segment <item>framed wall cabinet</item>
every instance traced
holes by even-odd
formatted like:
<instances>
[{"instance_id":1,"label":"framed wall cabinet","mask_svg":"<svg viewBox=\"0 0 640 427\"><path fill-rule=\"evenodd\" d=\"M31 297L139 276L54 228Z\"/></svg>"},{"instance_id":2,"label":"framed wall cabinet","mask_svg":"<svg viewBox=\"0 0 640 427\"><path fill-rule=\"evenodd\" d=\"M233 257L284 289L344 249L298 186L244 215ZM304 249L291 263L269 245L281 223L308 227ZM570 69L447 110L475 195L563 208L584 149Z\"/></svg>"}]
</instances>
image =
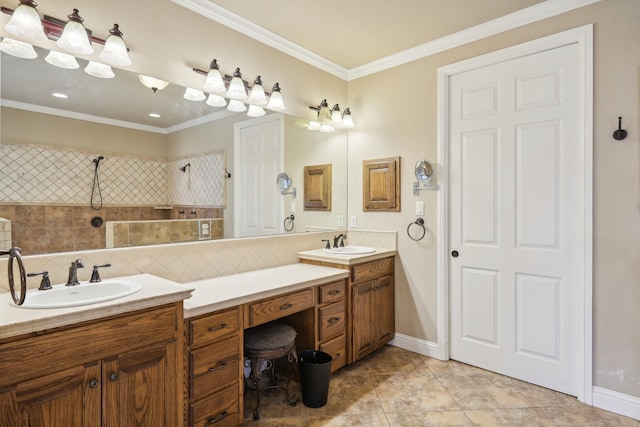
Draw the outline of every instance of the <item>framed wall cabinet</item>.
<instances>
[{"instance_id":1,"label":"framed wall cabinet","mask_svg":"<svg viewBox=\"0 0 640 427\"><path fill-rule=\"evenodd\" d=\"M332 164L323 164L325 165L304 166L304 210L331 211L332 187Z\"/></svg>"},{"instance_id":2,"label":"framed wall cabinet","mask_svg":"<svg viewBox=\"0 0 640 427\"><path fill-rule=\"evenodd\" d=\"M381 159L363 161L363 211L383 211L400 212L400 157L393 157Z\"/></svg>"}]
</instances>

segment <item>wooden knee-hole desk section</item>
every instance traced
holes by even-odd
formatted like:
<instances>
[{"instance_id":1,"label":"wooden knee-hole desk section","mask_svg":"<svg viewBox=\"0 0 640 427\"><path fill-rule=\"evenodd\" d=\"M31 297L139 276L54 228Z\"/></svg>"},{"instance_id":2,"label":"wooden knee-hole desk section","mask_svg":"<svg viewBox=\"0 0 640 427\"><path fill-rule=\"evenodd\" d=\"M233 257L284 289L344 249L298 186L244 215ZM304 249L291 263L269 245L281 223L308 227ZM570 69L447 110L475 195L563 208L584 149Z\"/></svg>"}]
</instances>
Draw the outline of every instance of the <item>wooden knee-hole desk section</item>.
<instances>
[{"instance_id":1,"label":"wooden knee-hole desk section","mask_svg":"<svg viewBox=\"0 0 640 427\"><path fill-rule=\"evenodd\" d=\"M318 349L332 355L332 373L349 363L348 347L351 337L348 318L350 314L348 288L349 290L349 270L299 264L272 269L280 275L303 269L314 278L288 286L225 300L224 289L211 305L201 302L206 298L197 282L188 283L196 288L191 301L185 300L185 426L239 426L243 420L244 365L243 344L243 330L272 321L285 322L296 329L296 348L298 352L308 349ZM258 278L261 272L243 273L248 283ZM212 279L207 285L207 292L222 283L221 279ZM234 294L240 292L234 284L226 284ZM296 281L294 273L289 281Z\"/></svg>"}]
</instances>

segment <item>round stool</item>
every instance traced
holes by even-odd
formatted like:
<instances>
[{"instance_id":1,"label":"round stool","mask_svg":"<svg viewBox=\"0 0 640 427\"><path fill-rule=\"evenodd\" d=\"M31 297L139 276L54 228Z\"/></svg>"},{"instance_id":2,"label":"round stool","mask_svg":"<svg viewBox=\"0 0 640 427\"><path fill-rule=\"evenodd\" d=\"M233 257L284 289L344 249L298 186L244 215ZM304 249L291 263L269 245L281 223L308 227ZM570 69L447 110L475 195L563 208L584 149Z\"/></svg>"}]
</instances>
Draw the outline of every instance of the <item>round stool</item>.
<instances>
[{"instance_id":1,"label":"round stool","mask_svg":"<svg viewBox=\"0 0 640 427\"><path fill-rule=\"evenodd\" d=\"M269 361L272 365L272 385L263 389L278 388L283 388L287 394L287 399L292 406L296 405L298 398L291 390L291 381L297 370L298 360L295 344L296 332L294 328L286 324L280 323L268 323L245 330L244 335L244 355L251 360L251 372L249 377L255 388L257 401L253 416L254 420L259 419L260 395L260 390L259 383L262 378L262 374L261 369L264 362ZM288 378L286 387L278 387L275 382L273 361L286 356L292 366L291 373Z\"/></svg>"}]
</instances>

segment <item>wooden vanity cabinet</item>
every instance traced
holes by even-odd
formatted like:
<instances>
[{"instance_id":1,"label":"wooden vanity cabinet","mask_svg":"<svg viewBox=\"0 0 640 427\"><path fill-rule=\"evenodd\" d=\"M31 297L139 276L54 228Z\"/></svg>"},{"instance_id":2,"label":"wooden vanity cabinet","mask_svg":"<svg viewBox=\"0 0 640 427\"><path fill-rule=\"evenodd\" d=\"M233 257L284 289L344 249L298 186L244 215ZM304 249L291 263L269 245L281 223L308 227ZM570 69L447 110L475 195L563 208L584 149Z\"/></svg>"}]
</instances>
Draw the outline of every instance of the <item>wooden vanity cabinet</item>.
<instances>
[{"instance_id":1,"label":"wooden vanity cabinet","mask_svg":"<svg viewBox=\"0 0 640 427\"><path fill-rule=\"evenodd\" d=\"M240 307L234 307L185 320L186 365L185 370L185 426L239 426L242 422L242 407L243 367L241 363L242 357L242 319Z\"/></svg>"},{"instance_id":2,"label":"wooden vanity cabinet","mask_svg":"<svg viewBox=\"0 0 640 427\"><path fill-rule=\"evenodd\" d=\"M346 287L345 280L341 280L334 282L317 286L317 292L318 296L316 308L316 348L332 356L331 372L332 373L346 365L346 346L347 342L346 327Z\"/></svg>"},{"instance_id":3,"label":"wooden vanity cabinet","mask_svg":"<svg viewBox=\"0 0 640 427\"><path fill-rule=\"evenodd\" d=\"M182 424L181 388L180 373L182 369L182 302L79 324L2 340L0 344L0 411L2 418L0 425L9 427L63 426L67 427L120 426L172 426Z\"/></svg>"},{"instance_id":4,"label":"wooden vanity cabinet","mask_svg":"<svg viewBox=\"0 0 640 427\"><path fill-rule=\"evenodd\" d=\"M384 345L393 338L395 331L395 301L394 278L394 255L381 259L349 265L313 260L301 259L302 263L345 269L350 271L346 294L346 305L347 315L346 324L347 328L346 337L347 346L346 351L347 356L346 363L352 363L358 360Z\"/></svg>"}]
</instances>

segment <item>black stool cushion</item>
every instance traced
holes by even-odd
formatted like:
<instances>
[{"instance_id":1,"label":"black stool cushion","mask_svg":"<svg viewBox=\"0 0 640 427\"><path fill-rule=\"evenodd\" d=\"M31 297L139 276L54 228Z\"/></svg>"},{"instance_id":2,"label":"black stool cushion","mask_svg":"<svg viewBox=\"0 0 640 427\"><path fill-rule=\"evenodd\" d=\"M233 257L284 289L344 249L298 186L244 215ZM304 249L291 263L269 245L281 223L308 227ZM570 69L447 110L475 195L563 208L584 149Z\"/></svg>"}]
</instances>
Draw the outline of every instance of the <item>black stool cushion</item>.
<instances>
[{"instance_id":1,"label":"black stool cushion","mask_svg":"<svg viewBox=\"0 0 640 427\"><path fill-rule=\"evenodd\" d=\"M245 330L244 335L244 346L246 350L253 352L264 352L275 351L279 349L284 349L290 346L295 342L296 332L294 328L286 324L280 323L272 324L268 323Z\"/></svg>"}]
</instances>

